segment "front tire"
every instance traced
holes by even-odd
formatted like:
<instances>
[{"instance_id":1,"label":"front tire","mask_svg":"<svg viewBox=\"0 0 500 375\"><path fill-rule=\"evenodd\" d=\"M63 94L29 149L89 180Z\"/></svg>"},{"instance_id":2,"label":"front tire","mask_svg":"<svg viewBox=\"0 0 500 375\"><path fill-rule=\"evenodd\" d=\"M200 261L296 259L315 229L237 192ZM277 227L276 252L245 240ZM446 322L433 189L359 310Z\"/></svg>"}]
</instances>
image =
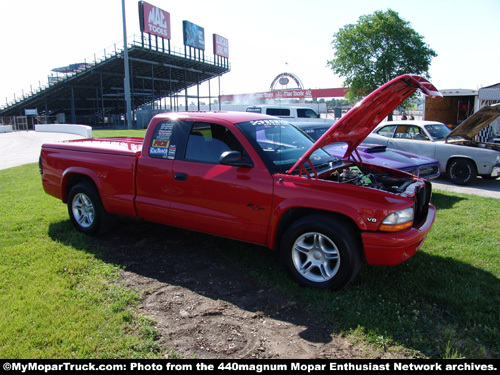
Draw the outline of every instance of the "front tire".
<instances>
[{"instance_id":1,"label":"front tire","mask_svg":"<svg viewBox=\"0 0 500 375\"><path fill-rule=\"evenodd\" d=\"M77 230L91 236L99 233L104 226L107 214L104 209L97 189L94 185L88 182L84 182L74 185L71 189L68 198L68 212L72 223Z\"/></svg>"},{"instance_id":2,"label":"front tire","mask_svg":"<svg viewBox=\"0 0 500 375\"><path fill-rule=\"evenodd\" d=\"M282 262L292 278L302 285L317 288L338 290L347 285L358 274L361 264L361 258L362 246L358 235L352 228L340 219L322 215L311 215L298 220L287 229L283 236L280 247L280 253Z\"/></svg>"},{"instance_id":3,"label":"front tire","mask_svg":"<svg viewBox=\"0 0 500 375\"><path fill-rule=\"evenodd\" d=\"M463 159L454 159L450 164L448 171L448 176L452 182L458 185L468 185L475 181L477 177L477 173L475 164L471 160Z\"/></svg>"}]
</instances>

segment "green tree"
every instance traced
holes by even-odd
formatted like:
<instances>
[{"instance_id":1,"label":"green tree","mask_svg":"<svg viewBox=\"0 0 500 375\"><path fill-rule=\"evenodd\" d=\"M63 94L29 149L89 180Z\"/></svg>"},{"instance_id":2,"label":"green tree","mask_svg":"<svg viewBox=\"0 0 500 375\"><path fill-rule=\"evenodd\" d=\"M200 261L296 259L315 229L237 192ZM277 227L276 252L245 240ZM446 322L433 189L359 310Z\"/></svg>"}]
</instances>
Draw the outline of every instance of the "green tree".
<instances>
[{"instance_id":1,"label":"green tree","mask_svg":"<svg viewBox=\"0 0 500 375\"><path fill-rule=\"evenodd\" d=\"M428 70L430 65L431 59L438 55L423 41L423 37L410 27L410 23L400 18L397 12L390 9L385 12L377 10L374 14L361 16L356 25L350 24L346 25L335 34L332 43L334 51L334 58L328 62L334 73L345 78L344 86L348 88L346 96L349 101L353 103L388 81L400 75L409 73L416 74L429 78Z\"/></svg>"}]
</instances>

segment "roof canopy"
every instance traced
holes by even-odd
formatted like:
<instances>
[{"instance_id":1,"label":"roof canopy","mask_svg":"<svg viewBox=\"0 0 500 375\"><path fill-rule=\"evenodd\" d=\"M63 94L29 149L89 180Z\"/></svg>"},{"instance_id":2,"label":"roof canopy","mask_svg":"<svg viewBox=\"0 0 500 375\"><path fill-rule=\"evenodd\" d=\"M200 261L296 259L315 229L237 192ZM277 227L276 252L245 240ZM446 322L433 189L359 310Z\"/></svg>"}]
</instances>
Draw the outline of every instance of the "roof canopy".
<instances>
[{"instance_id":1,"label":"roof canopy","mask_svg":"<svg viewBox=\"0 0 500 375\"><path fill-rule=\"evenodd\" d=\"M478 96L480 100L500 100L500 83L497 84L479 89L479 96Z\"/></svg>"}]
</instances>

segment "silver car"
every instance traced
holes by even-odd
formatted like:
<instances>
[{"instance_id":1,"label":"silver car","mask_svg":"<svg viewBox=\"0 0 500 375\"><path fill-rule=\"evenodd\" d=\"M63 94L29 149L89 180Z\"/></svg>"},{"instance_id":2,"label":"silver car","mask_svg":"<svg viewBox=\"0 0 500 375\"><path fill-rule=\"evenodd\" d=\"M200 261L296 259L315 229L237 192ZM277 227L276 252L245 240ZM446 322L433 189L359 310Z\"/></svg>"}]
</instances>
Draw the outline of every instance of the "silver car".
<instances>
[{"instance_id":1,"label":"silver car","mask_svg":"<svg viewBox=\"0 0 500 375\"><path fill-rule=\"evenodd\" d=\"M405 120L385 122L376 127L363 143L380 144L390 148L397 149L436 159L441 163L441 174L447 174L453 183L460 185L467 185L475 181L478 175L484 178L493 179L500 177L500 144L475 141L476 134L500 116L500 104L483 107L451 132L443 123L430 121L419 121Z\"/></svg>"}]
</instances>

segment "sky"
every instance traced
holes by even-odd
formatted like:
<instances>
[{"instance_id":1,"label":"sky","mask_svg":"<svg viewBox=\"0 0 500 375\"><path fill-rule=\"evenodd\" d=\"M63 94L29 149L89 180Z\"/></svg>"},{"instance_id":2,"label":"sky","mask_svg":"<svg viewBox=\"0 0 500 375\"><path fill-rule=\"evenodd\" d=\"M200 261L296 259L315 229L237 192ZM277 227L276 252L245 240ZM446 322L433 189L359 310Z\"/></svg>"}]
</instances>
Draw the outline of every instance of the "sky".
<instances>
[{"instance_id":1,"label":"sky","mask_svg":"<svg viewBox=\"0 0 500 375\"><path fill-rule=\"evenodd\" d=\"M221 0L150 0L146 2L171 13L171 47L183 51L182 21L186 20L205 28L206 56L212 56L212 34L219 34L229 40L229 62L232 70L221 77L219 89L217 81L211 83L212 94L218 90L225 95L268 91L274 78L281 73L292 73L298 76L306 89L342 87L343 78L336 76L326 63L333 58L332 42L334 33L348 24L356 24L360 16L392 9L413 28L438 55L432 60L430 69L431 81L438 89L475 89L500 83L500 50L498 46L500 10L500 0L308 0L253 0L249 1ZM0 71L0 106L46 83L52 69L74 63L94 60L94 54L99 57L123 44L122 0L0 0L0 36L1 46ZM127 37L129 42L139 34L138 0L125 0ZM207 90L207 84L200 89Z\"/></svg>"}]
</instances>

